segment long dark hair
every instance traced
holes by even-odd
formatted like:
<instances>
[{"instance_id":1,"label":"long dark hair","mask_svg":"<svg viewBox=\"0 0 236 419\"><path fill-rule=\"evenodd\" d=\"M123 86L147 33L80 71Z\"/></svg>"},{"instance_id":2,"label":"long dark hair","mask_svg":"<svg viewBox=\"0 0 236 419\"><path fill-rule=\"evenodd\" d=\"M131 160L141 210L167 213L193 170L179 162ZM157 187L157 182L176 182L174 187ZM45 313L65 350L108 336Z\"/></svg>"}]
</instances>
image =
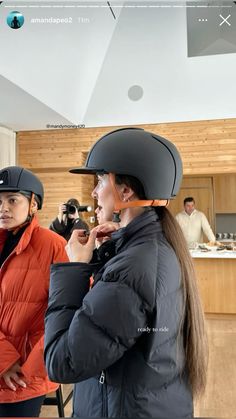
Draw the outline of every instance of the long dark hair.
<instances>
[{"instance_id":1,"label":"long dark hair","mask_svg":"<svg viewBox=\"0 0 236 419\"><path fill-rule=\"evenodd\" d=\"M164 235L171 246L174 250L180 264L182 276L182 285L183 289L184 305L179 333L183 333L185 354L189 380L192 390L193 396L197 397L204 393L206 383L207 368L208 360L208 352L207 337L205 328L204 315L198 288L197 281L192 259L188 249L187 244L181 229L177 221L166 207L155 207L155 210L161 222ZM140 199L146 199L143 187L137 179L131 176L120 175L116 175L116 183L121 184L123 183L131 188Z\"/></svg>"}]
</instances>

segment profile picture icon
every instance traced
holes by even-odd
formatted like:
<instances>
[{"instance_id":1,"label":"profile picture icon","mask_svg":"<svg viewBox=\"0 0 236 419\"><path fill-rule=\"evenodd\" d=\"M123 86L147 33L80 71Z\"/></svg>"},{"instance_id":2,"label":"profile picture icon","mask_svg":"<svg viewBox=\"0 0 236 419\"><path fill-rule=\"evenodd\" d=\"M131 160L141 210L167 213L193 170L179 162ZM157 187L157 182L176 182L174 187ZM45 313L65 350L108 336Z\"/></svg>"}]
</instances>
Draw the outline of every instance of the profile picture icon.
<instances>
[{"instance_id":1,"label":"profile picture icon","mask_svg":"<svg viewBox=\"0 0 236 419\"><path fill-rule=\"evenodd\" d=\"M24 23L24 17L20 12L16 11L13 11L9 13L7 17L7 23L9 27L13 29L17 29L21 28Z\"/></svg>"}]
</instances>

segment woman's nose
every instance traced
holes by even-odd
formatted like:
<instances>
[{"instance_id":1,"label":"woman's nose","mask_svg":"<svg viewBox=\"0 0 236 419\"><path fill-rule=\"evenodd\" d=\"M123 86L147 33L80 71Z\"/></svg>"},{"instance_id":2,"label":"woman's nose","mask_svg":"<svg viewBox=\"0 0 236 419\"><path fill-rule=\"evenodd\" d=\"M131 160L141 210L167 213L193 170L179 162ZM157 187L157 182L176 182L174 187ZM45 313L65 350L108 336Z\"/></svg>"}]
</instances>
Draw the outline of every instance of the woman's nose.
<instances>
[{"instance_id":1,"label":"woman's nose","mask_svg":"<svg viewBox=\"0 0 236 419\"><path fill-rule=\"evenodd\" d=\"M2 202L0 205L0 210L1 212L8 211L9 210L7 202Z\"/></svg>"},{"instance_id":2,"label":"woman's nose","mask_svg":"<svg viewBox=\"0 0 236 419\"><path fill-rule=\"evenodd\" d=\"M95 187L91 194L91 196L93 199L97 199L97 196L96 187Z\"/></svg>"}]
</instances>

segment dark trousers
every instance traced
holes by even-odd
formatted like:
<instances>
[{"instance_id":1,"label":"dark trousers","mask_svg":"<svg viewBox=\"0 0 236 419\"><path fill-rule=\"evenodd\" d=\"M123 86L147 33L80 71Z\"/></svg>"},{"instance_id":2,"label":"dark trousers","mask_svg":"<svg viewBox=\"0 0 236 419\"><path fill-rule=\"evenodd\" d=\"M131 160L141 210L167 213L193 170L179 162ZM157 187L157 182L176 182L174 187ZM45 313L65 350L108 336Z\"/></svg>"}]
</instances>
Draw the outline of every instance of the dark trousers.
<instances>
[{"instance_id":1,"label":"dark trousers","mask_svg":"<svg viewBox=\"0 0 236 419\"><path fill-rule=\"evenodd\" d=\"M39 417L40 413L41 407L43 403L45 396L41 396L39 397L33 398L29 400L13 403L0 403L0 417Z\"/></svg>"}]
</instances>

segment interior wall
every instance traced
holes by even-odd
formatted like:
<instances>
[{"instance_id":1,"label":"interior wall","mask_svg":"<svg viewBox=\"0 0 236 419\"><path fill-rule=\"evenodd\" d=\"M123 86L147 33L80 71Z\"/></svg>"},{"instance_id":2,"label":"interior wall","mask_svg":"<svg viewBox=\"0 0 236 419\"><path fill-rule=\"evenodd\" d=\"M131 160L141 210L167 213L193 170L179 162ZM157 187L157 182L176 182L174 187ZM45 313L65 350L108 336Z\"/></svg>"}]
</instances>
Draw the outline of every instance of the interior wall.
<instances>
[{"instance_id":1,"label":"interior wall","mask_svg":"<svg viewBox=\"0 0 236 419\"><path fill-rule=\"evenodd\" d=\"M16 137L15 132L4 127L0 127L0 151L1 149L0 156L0 169L8 166L15 165L16 161Z\"/></svg>"},{"instance_id":2,"label":"interior wall","mask_svg":"<svg viewBox=\"0 0 236 419\"><path fill-rule=\"evenodd\" d=\"M31 170L39 176L45 185L45 204L40 216L42 225L48 226L53 218L57 216L58 203L63 202L72 196L78 198L83 205L94 205L91 195L94 180L92 176L69 174L68 170L73 167L80 166L83 162L91 146L100 136L119 127L101 127L95 128L35 131L22 131L17 133L17 163ZM236 173L236 119L225 119L223 120L207 120L187 122L140 125L138 126L169 139L176 145L180 152L183 160L184 175L210 175L220 173ZM87 220L93 214L87 213Z\"/></svg>"}]
</instances>

